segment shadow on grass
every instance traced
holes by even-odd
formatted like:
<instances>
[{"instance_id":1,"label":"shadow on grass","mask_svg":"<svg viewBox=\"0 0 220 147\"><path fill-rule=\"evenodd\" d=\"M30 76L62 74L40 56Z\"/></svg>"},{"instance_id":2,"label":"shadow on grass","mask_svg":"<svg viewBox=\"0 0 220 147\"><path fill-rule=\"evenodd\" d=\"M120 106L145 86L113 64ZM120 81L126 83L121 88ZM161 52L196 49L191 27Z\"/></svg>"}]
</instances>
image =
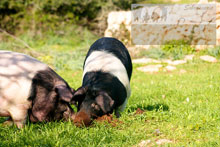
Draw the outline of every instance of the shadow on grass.
<instances>
[{"instance_id":1,"label":"shadow on grass","mask_svg":"<svg viewBox=\"0 0 220 147\"><path fill-rule=\"evenodd\" d=\"M0 124L4 122L6 119L6 117L0 117Z\"/></svg>"},{"instance_id":2,"label":"shadow on grass","mask_svg":"<svg viewBox=\"0 0 220 147\"><path fill-rule=\"evenodd\" d=\"M165 104L158 103L158 104L144 106L142 105L138 105L129 107L128 112L133 112L137 110L139 107L141 110L148 111L169 111L169 106Z\"/></svg>"}]
</instances>

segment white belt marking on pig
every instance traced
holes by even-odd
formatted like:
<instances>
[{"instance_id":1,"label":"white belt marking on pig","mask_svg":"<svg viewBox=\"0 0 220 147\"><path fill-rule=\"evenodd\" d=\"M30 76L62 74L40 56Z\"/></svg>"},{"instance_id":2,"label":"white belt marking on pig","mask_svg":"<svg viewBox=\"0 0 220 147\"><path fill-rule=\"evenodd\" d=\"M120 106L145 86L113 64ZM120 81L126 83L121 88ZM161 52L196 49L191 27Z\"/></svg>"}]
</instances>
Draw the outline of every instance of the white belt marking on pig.
<instances>
[{"instance_id":1,"label":"white belt marking on pig","mask_svg":"<svg viewBox=\"0 0 220 147\"><path fill-rule=\"evenodd\" d=\"M100 70L111 74L118 78L121 83L123 84L126 89L127 94L127 98L129 98L131 93L130 84L126 69L120 60L115 56L111 53L104 51L93 51L88 57L86 60L84 67L83 76L88 72L96 71Z\"/></svg>"}]
</instances>

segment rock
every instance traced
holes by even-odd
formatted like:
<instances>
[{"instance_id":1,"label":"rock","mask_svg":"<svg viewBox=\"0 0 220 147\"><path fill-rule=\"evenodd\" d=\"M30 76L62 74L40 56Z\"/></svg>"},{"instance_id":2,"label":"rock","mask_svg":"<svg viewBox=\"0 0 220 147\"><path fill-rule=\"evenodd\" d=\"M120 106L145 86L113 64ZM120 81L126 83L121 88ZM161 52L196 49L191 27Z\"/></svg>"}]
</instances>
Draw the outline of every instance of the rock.
<instances>
[{"instance_id":1,"label":"rock","mask_svg":"<svg viewBox=\"0 0 220 147\"><path fill-rule=\"evenodd\" d=\"M170 65L176 65L183 64L187 62L186 60L176 60L172 61L172 60L167 59L162 61L164 63L166 63Z\"/></svg>"},{"instance_id":2,"label":"rock","mask_svg":"<svg viewBox=\"0 0 220 147\"><path fill-rule=\"evenodd\" d=\"M156 129L154 132L155 135L159 136L161 133L159 129Z\"/></svg>"},{"instance_id":3,"label":"rock","mask_svg":"<svg viewBox=\"0 0 220 147\"><path fill-rule=\"evenodd\" d=\"M159 69L163 66L160 64L156 65L150 65L137 68L140 72L141 71L149 73L155 73L159 71Z\"/></svg>"},{"instance_id":4,"label":"rock","mask_svg":"<svg viewBox=\"0 0 220 147\"><path fill-rule=\"evenodd\" d=\"M201 0L197 3L200 4L207 4L208 2L208 0Z\"/></svg>"},{"instance_id":5,"label":"rock","mask_svg":"<svg viewBox=\"0 0 220 147\"><path fill-rule=\"evenodd\" d=\"M163 63L171 64L172 62L172 60L168 59L164 59L166 60L162 60L162 64Z\"/></svg>"},{"instance_id":6,"label":"rock","mask_svg":"<svg viewBox=\"0 0 220 147\"><path fill-rule=\"evenodd\" d=\"M179 2L181 0L170 0L173 2Z\"/></svg>"},{"instance_id":7,"label":"rock","mask_svg":"<svg viewBox=\"0 0 220 147\"><path fill-rule=\"evenodd\" d=\"M164 68L168 71L171 71L176 70L176 67L174 66L169 65Z\"/></svg>"},{"instance_id":8,"label":"rock","mask_svg":"<svg viewBox=\"0 0 220 147\"><path fill-rule=\"evenodd\" d=\"M147 147L151 142L151 140L145 140L141 141L138 145L140 147Z\"/></svg>"},{"instance_id":9,"label":"rock","mask_svg":"<svg viewBox=\"0 0 220 147\"><path fill-rule=\"evenodd\" d=\"M132 60L132 63L140 63L144 64L151 63L166 63L170 65L177 65L186 63L188 60L192 60L193 59L195 55L186 55L184 59L185 60L175 60L173 61L169 59L166 59L161 61L149 58L141 58Z\"/></svg>"},{"instance_id":10,"label":"rock","mask_svg":"<svg viewBox=\"0 0 220 147\"><path fill-rule=\"evenodd\" d=\"M180 69L179 73L180 71L180 74L186 73L186 70L182 69Z\"/></svg>"},{"instance_id":11,"label":"rock","mask_svg":"<svg viewBox=\"0 0 220 147\"><path fill-rule=\"evenodd\" d=\"M158 145L161 145L167 143L172 143L172 141L167 139L160 139L156 141L157 146Z\"/></svg>"},{"instance_id":12,"label":"rock","mask_svg":"<svg viewBox=\"0 0 220 147\"><path fill-rule=\"evenodd\" d=\"M193 60L193 59L195 55L186 55L184 58L185 61L192 60Z\"/></svg>"},{"instance_id":13,"label":"rock","mask_svg":"<svg viewBox=\"0 0 220 147\"><path fill-rule=\"evenodd\" d=\"M203 50L207 48L207 45L195 45L195 47L196 51Z\"/></svg>"},{"instance_id":14,"label":"rock","mask_svg":"<svg viewBox=\"0 0 220 147\"><path fill-rule=\"evenodd\" d=\"M218 62L216 58L208 55L203 55L205 56L200 56L200 58L201 60L209 62L214 63Z\"/></svg>"},{"instance_id":15,"label":"rock","mask_svg":"<svg viewBox=\"0 0 220 147\"><path fill-rule=\"evenodd\" d=\"M194 44L198 50L202 49L206 49L208 45L214 45L217 40L217 44L220 44L220 3L216 2L208 2L208 0L200 0L198 4L216 4L216 11L213 11L213 9L207 9L207 11L203 11L202 9L190 9L186 11L184 6L178 5L170 5L165 9L161 9L159 6L145 7L133 10L133 12L129 11L115 11L109 13L107 22L108 24L107 30L105 32L105 36L120 38L127 38L126 41L130 42L135 46L134 44L145 45L159 45L167 41L175 39L175 40L182 39L190 39L192 30L194 33L192 40L192 44ZM213 25L197 25L203 23L213 23L212 18L216 15L216 24L213 28ZM129 31L123 34L125 29ZM174 1L180 1L178 0L171 0ZM185 23L187 25L181 25ZM215 32L217 33L215 36ZM185 18L187 19L180 19ZM159 24L161 25L154 25Z\"/></svg>"},{"instance_id":16,"label":"rock","mask_svg":"<svg viewBox=\"0 0 220 147\"><path fill-rule=\"evenodd\" d=\"M187 96L186 101L189 102L189 97L188 98Z\"/></svg>"},{"instance_id":17,"label":"rock","mask_svg":"<svg viewBox=\"0 0 220 147\"><path fill-rule=\"evenodd\" d=\"M166 139L161 139L154 141L156 142L149 140L151 139L147 140L143 140L136 146L141 147L156 146L165 144L170 143L174 143L170 140Z\"/></svg>"},{"instance_id":18,"label":"rock","mask_svg":"<svg viewBox=\"0 0 220 147\"><path fill-rule=\"evenodd\" d=\"M132 63L141 63L145 64L150 63L162 63L159 61L154 59L148 58L139 58L141 59L136 59L132 60Z\"/></svg>"},{"instance_id":19,"label":"rock","mask_svg":"<svg viewBox=\"0 0 220 147\"><path fill-rule=\"evenodd\" d=\"M188 61L182 60L176 60L169 63L171 65L177 65L186 63Z\"/></svg>"},{"instance_id":20,"label":"rock","mask_svg":"<svg viewBox=\"0 0 220 147\"><path fill-rule=\"evenodd\" d=\"M107 20L108 26L105 32L105 36L108 37L112 37L115 33L116 32L120 30L121 28L121 24L124 24L126 29L130 31L131 31L131 11L113 11L108 14L108 18Z\"/></svg>"}]
</instances>

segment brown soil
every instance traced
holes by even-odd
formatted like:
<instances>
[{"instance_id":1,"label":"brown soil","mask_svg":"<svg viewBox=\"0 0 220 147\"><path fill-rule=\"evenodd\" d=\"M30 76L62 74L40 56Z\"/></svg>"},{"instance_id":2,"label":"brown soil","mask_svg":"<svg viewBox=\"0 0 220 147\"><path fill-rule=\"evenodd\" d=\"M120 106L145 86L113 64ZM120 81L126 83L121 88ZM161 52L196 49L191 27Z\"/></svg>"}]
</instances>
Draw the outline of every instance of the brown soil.
<instances>
[{"instance_id":1,"label":"brown soil","mask_svg":"<svg viewBox=\"0 0 220 147\"><path fill-rule=\"evenodd\" d=\"M74 116L70 119L72 119L74 124L78 127L82 127L85 126L87 127L91 125L92 123L90 122L92 122L88 115L84 112L79 112L81 113L78 113ZM110 113L110 115L104 115L100 117L99 117L93 121L95 121L101 123L108 123L113 127L115 127L120 124L123 124L123 122L118 120L119 119L113 119L113 117Z\"/></svg>"},{"instance_id":2,"label":"brown soil","mask_svg":"<svg viewBox=\"0 0 220 147\"><path fill-rule=\"evenodd\" d=\"M85 126L89 126L91 124L91 120L89 116L84 112L83 111L78 113L77 113L73 121L76 126L80 127Z\"/></svg>"},{"instance_id":3,"label":"brown soil","mask_svg":"<svg viewBox=\"0 0 220 147\"><path fill-rule=\"evenodd\" d=\"M103 122L103 121L107 121L108 123L112 123L111 122L113 119L112 115L104 115L102 116L97 118L96 121Z\"/></svg>"},{"instance_id":4,"label":"brown soil","mask_svg":"<svg viewBox=\"0 0 220 147\"><path fill-rule=\"evenodd\" d=\"M145 111L139 108L138 107L135 114L137 115L138 114L143 114Z\"/></svg>"},{"instance_id":5,"label":"brown soil","mask_svg":"<svg viewBox=\"0 0 220 147\"><path fill-rule=\"evenodd\" d=\"M119 119L113 119L112 115L111 114L109 115L104 115L101 117L99 117L95 120L98 122L106 122L110 124L111 124L112 127L115 127L120 124L123 124L123 122L118 120Z\"/></svg>"}]
</instances>

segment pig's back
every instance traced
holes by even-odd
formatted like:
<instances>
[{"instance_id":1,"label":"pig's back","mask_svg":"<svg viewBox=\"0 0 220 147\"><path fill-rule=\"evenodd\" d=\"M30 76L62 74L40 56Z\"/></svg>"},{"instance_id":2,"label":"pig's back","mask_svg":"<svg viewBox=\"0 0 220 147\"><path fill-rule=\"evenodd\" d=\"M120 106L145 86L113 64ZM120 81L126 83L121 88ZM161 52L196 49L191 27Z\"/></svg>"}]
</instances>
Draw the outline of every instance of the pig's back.
<instances>
[{"instance_id":1,"label":"pig's back","mask_svg":"<svg viewBox=\"0 0 220 147\"><path fill-rule=\"evenodd\" d=\"M7 51L0 51L0 99L0 103L2 102L3 105L3 100L2 100L3 98L5 103L6 102L5 100L12 103L21 103L26 102L30 94L32 81L33 77L35 76L38 71L44 70L48 68L48 66L33 58L24 54Z\"/></svg>"}]
</instances>

